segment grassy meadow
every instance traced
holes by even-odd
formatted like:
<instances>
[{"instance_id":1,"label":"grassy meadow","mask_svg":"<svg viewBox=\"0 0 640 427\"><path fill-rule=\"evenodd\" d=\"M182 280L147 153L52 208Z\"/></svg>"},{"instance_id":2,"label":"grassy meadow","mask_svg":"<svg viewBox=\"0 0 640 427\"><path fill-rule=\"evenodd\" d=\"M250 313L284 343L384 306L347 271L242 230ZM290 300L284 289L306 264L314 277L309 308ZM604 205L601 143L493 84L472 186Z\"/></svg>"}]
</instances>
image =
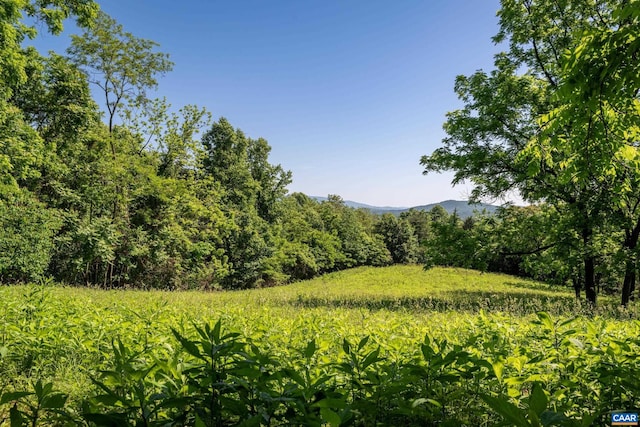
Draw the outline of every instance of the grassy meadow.
<instances>
[{"instance_id":1,"label":"grassy meadow","mask_svg":"<svg viewBox=\"0 0 640 427\"><path fill-rule=\"evenodd\" d=\"M640 408L640 327L637 304L621 311L613 300L601 299L598 309L589 310L573 297L572 289L561 289L504 275L486 274L470 270L435 268L425 272L420 266L396 266L383 268L362 268L339 272L289 286L232 292L173 292L118 290L109 291L42 285L0 287L0 425L482 425L607 425L609 411Z\"/></svg>"}]
</instances>

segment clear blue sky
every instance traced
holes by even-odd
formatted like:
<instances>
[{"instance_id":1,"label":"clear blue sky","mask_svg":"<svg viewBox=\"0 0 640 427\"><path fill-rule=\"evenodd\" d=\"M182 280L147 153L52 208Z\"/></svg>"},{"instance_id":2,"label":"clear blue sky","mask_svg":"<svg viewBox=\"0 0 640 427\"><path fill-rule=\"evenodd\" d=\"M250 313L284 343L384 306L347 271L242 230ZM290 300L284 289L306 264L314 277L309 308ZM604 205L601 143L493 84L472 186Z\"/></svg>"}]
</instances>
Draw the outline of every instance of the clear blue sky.
<instances>
[{"instance_id":1,"label":"clear blue sky","mask_svg":"<svg viewBox=\"0 0 640 427\"><path fill-rule=\"evenodd\" d=\"M223 116L251 137L265 137L273 148L270 160L293 172L293 182L288 189L318 196L337 193L345 199L376 205L411 206L451 199L467 199L467 187L450 187L451 174L423 176L419 158L439 147L444 134L442 127L446 112L461 107L453 91L455 75L493 69L493 55L499 50L490 39L497 31L498 0L405 0L401 1L355 0L261 0L243 1L110 0L101 2L102 8L136 36L156 41L175 63L175 70L161 79L157 96L165 96L176 109L186 104L205 106L216 118ZM39 37L34 41L41 49L52 49L62 53L68 44L68 35L59 38Z\"/></svg>"}]
</instances>

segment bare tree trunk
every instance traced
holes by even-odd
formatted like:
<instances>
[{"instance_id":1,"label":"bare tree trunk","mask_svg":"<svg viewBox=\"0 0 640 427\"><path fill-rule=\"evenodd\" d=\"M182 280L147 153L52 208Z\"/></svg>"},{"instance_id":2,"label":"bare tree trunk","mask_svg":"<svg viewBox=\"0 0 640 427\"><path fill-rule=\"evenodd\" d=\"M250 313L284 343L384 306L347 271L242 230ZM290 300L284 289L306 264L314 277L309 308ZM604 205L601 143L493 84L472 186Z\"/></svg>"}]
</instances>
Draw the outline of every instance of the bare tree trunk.
<instances>
[{"instance_id":1,"label":"bare tree trunk","mask_svg":"<svg viewBox=\"0 0 640 427\"><path fill-rule=\"evenodd\" d=\"M635 288L636 274L636 259L634 252L637 246L640 235L640 219L632 230L627 230L625 240L623 245L629 252L625 267L625 275L623 283L621 301L623 306L627 305Z\"/></svg>"},{"instance_id":2,"label":"bare tree trunk","mask_svg":"<svg viewBox=\"0 0 640 427\"><path fill-rule=\"evenodd\" d=\"M634 289L635 289L636 275L635 263L631 260L627 260L626 264L625 275L622 290L622 305L626 306L629 302Z\"/></svg>"},{"instance_id":3,"label":"bare tree trunk","mask_svg":"<svg viewBox=\"0 0 640 427\"><path fill-rule=\"evenodd\" d=\"M597 294L595 286L595 258L591 255L587 255L584 260L585 278L585 290L586 298L589 303L594 306L596 305Z\"/></svg>"},{"instance_id":4,"label":"bare tree trunk","mask_svg":"<svg viewBox=\"0 0 640 427\"><path fill-rule=\"evenodd\" d=\"M578 299L580 298L581 290L581 283L579 279L580 278L574 277L572 279L573 286L575 293L576 299Z\"/></svg>"},{"instance_id":5,"label":"bare tree trunk","mask_svg":"<svg viewBox=\"0 0 640 427\"><path fill-rule=\"evenodd\" d=\"M583 257L584 267L585 293L587 301L593 306L595 306L597 297L595 275L595 259L594 255L590 253L590 247L592 234L592 230L590 226L586 225L582 227L583 249L586 252ZM584 222L588 224L588 220Z\"/></svg>"}]
</instances>

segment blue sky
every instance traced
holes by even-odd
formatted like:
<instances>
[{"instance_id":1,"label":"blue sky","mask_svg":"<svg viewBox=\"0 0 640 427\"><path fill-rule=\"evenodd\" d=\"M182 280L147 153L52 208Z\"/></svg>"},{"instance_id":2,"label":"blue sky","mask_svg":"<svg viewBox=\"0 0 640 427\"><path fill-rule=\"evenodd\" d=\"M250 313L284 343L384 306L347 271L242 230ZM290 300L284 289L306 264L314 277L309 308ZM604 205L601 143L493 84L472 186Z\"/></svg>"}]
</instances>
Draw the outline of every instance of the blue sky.
<instances>
[{"instance_id":1,"label":"blue sky","mask_svg":"<svg viewBox=\"0 0 640 427\"><path fill-rule=\"evenodd\" d=\"M451 174L423 176L419 158L439 147L444 134L442 127L446 112L461 107L453 91L455 76L493 67L493 56L499 50L490 39L497 31L498 0L405 0L401 1L355 0L233 0L226 1L110 0L101 2L102 8L136 36L154 40L160 44L159 50L170 54L175 66L172 72L161 79L157 96L165 96L176 109L186 104L204 106L217 118L223 116L251 137L265 137L273 148L270 160L293 172L293 182L288 189L318 196L337 193L344 198L374 205L411 206L451 199L467 199L468 190L466 186L450 187ZM60 38L38 37L34 42L42 49L65 50L72 25Z\"/></svg>"}]
</instances>

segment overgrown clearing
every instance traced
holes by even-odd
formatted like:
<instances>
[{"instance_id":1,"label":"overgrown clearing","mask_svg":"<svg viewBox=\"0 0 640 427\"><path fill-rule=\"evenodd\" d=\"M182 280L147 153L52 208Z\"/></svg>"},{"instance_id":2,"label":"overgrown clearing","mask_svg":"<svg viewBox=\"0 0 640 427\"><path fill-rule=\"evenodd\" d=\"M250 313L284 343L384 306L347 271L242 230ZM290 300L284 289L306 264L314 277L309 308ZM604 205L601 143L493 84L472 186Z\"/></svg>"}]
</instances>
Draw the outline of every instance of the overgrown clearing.
<instances>
[{"instance_id":1,"label":"overgrown clearing","mask_svg":"<svg viewBox=\"0 0 640 427\"><path fill-rule=\"evenodd\" d=\"M322 425L432 425L493 425L505 419L512 425L583 425L607 423L608 411L640 407L640 362L636 356L640 346L637 304L623 311L604 299L596 313L589 313L568 291L503 275L485 274L469 270L436 268L426 272L417 266L353 269L285 287L233 292L175 292L111 291L43 286L0 287L0 420L9 426L9 417L30 422L37 416L37 424L140 425Z\"/></svg>"}]
</instances>

